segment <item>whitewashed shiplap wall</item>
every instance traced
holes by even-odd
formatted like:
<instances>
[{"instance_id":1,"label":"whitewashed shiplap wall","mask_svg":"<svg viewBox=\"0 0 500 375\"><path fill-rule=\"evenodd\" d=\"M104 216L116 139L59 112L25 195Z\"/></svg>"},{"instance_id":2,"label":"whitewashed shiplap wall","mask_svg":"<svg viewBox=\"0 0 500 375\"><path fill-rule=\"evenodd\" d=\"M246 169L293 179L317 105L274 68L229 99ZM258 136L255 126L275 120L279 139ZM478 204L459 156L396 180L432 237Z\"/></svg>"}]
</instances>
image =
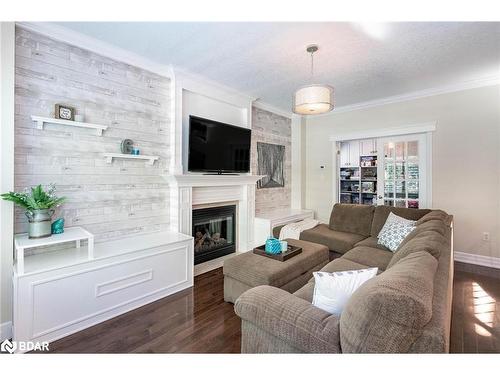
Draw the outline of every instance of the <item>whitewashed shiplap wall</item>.
<instances>
[{"instance_id":1,"label":"whitewashed shiplap wall","mask_svg":"<svg viewBox=\"0 0 500 375\"><path fill-rule=\"evenodd\" d=\"M98 241L144 232L167 229L169 216L168 187L161 176L168 173L169 157L170 98L169 93L170 79L149 72L40 35L18 27L16 31L15 162L15 185L17 190L40 183L44 184L55 183L59 194L69 198L57 215L65 218L67 226L83 226L95 234ZM29 116L34 115L53 117L55 103L63 103L76 107L78 113L85 115L85 121L110 126L101 137L95 136L91 130L49 125L38 131ZM152 166L147 166L144 161L132 161L116 160L111 164L106 164L103 152L119 152L120 141L125 138L132 138L143 154L159 155L161 159ZM15 232L27 231L27 222L22 212L17 209Z\"/></svg>"},{"instance_id":2,"label":"whitewashed shiplap wall","mask_svg":"<svg viewBox=\"0 0 500 375\"><path fill-rule=\"evenodd\" d=\"M290 208L291 204L291 119L254 107L252 109L252 143L251 158L252 170L254 174L258 174L257 161L257 142L261 142L281 145L285 145L284 175L285 173L285 186L281 188L272 188L256 189L256 200L255 204L257 216L263 212L279 209Z\"/></svg>"}]
</instances>

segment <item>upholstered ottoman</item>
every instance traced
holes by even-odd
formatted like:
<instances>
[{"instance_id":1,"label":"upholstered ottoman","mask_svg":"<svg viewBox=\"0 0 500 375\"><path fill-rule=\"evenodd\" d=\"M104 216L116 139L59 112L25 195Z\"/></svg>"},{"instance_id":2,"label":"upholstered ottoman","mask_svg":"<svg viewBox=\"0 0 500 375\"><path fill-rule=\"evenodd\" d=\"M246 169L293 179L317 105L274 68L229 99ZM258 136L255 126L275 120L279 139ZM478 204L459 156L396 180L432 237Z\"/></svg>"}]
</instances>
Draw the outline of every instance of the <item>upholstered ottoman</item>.
<instances>
[{"instance_id":1,"label":"upholstered ottoman","mask_svg":"<svg viewBox=\"0 0 500 375\"><path fill-rule=\"evenodd\" d=\"M323 245L299 240L287 239L289 245L300 246L303 252L283 262L255 254L251 251L247 252L225 260L223 265L224 283L224 300L228 302L234 303L239 296L247 290L260 285L268 285L277 287L292 293L296 291L306 284L311 277L313 272L320 269L329 262L329 251L327 247Z\"/></svg>"}]
</instances>

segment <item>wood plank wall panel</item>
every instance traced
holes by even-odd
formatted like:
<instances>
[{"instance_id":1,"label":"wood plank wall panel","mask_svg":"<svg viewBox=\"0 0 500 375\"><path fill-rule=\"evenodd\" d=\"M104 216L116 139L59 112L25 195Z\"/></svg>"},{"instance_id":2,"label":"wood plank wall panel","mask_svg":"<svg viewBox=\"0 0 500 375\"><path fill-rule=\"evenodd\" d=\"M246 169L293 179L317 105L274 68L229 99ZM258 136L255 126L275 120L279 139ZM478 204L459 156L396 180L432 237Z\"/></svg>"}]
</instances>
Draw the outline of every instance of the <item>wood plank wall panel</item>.
<instances>
[{"instance_id":1,"label":"wood plank wall panel","mask_svg":"<svg viewBox=\"0 0 500 375\"><path fill-rule=\"evenodd\" d=\"M258 173L257 160L257 142L261 142L281 145L285 145L285 158L284 162L285 184L284 188L272 188L256 189L256 216L263 212L279 209L290 208L291 204L291 119L258 108L252 107L252 143L251 148L252 162L252 170L256 174Z\"/></svg>"},{"instance_id":2,"label":"wood plank wall panel","mask_svg":"<svg viewBox=\"0 0 500 375\"><path fill-rule=\"evenodd\" d=\"M170 109L170 80L166 78L18 27L16 31L15 144L15 188L21 190L32 185L55 183L59 194L68 197L68 201L57 213L57 217L65 217L66 226L82 226L94 233L98 242L129 235L167 229L169 222L168 186L161 176L168 173L170 153L168 144L171 122ZM43 130L37 130L30 115L53 117L55 103L63 103L74 107L85 116L85 121L110 126L101 138L91 130L47 124ZM132 138L143 154L159 155L160 159L152 166L147 166L144 161L114 160L112 164L107 164L103 156L104 152L119 152L120 143L123 138ZM15 232L27 231L27 221L21 210L16 210Z\"/></svg>"}]
</instances>

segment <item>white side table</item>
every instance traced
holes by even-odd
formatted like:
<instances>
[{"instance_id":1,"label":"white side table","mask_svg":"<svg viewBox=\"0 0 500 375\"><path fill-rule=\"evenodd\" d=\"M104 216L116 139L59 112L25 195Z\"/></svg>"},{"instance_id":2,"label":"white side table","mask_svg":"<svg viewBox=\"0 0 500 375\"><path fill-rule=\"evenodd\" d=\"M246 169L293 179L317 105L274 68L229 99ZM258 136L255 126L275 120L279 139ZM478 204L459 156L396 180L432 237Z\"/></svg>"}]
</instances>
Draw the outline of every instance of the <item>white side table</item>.
<instances>
[{"instance_id":1,"label":"white side table","mask_svg":"<svg viewBox=\"0 0 500 375\"><path fill-rule=\"evenodd\" d=\"M75 241L77 248L80 248L80 244L81 240L88 240L88 259L93 259L94 255L94 235L81 227L70 227L64 229L64 233L59 234L55 234L49 237L36 239L29 239L27 233L15 235L15 246L17 262L17 271L19 275L24 274L24 253L25 249L29 249L39 247Z\"/></svg>"},{"instance_id":2,"label":"white side table","mask_svg":"<svg viewBox=\"0 0 500 375\"><path fill-rule=\"evenodd\" d=\"M314 210L298 209L282 209L280 210L275 210L268 213L260 214L255 217L254 246L259 246L265 243L267 238L272 235L272 231L274 227L304 220L305 219L314 217Z\"/></svg>"}]
</instances>

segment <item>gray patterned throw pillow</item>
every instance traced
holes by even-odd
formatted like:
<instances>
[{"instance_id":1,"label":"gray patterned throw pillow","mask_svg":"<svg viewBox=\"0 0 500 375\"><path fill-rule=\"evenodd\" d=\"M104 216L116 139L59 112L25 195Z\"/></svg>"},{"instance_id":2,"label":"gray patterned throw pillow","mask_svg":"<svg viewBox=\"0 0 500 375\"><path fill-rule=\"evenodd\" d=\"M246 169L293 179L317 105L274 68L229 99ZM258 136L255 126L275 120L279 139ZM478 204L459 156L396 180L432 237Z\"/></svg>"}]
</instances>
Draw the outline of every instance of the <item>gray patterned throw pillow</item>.
<instances>
[{"instance_id":1,"label":"gray patterned throw pillow","mask_svg":"<svg viewBox=\"0 0 500 375\"><path fill-rule=\"evenodd\" d=\"M393 214L391 212L389 216L378 236L378 243L388 248L395 253L401 243L406 237L410 233L415 229L416 222L414 221L408 220Z\"/></svg>"}]
</instances>

